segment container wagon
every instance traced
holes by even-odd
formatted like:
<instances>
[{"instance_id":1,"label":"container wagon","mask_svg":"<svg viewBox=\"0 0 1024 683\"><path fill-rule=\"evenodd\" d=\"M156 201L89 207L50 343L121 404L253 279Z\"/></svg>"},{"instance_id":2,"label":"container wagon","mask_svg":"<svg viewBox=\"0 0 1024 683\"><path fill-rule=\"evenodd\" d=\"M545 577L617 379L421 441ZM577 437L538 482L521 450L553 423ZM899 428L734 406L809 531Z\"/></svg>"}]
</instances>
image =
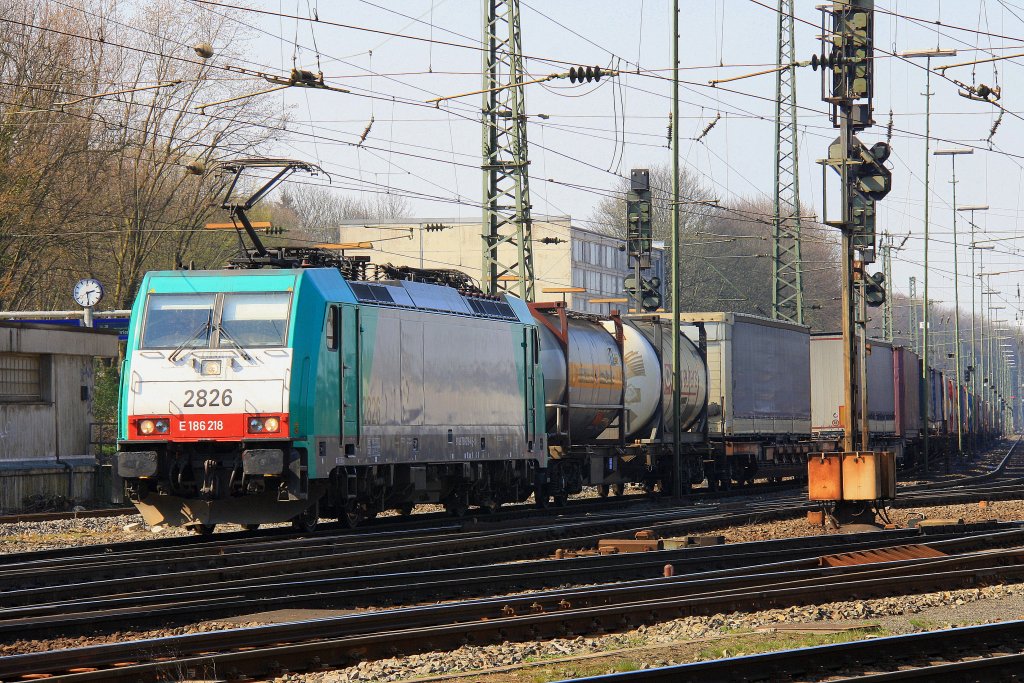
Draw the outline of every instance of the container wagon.
<instances>
[{"instance_id":1,"label":"container wagon","mask_svg":"<svg viewBox=\"0 0 1024 683\"><path fill-rule=\"evenodd\" d=\"M685 323L702 325L706 333L708 380L708 437L715 450L714 474L708 474L709 484L726 487L732 482L751 482L758 477L774 478L806 476L806 454L815 449L811 439L811 379L809 327L742 313L709 312L682 314ZM696 332L688 327L685 332L692 337Z\"/></svg>"}]
</instances>

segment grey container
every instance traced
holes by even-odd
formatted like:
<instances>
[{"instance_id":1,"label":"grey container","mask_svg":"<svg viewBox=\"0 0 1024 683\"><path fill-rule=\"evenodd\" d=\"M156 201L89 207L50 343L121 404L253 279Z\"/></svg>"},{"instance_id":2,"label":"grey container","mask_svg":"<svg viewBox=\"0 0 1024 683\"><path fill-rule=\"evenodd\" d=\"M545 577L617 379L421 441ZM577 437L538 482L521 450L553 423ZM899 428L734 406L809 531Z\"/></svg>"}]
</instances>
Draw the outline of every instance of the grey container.
<instances>
[{"instance_id":1,"label":"grey container","mask_svg":"<svg viewBox=\"0 0 1024 683\"><path fill-rule=\"evenodd\" d=\"M836 334L816 334L811 337L812 409L813 430L815 435L828 436L841 434L843 430L842 420L845 416L845 392L843 368L842 337ZM893 352L891 343L879 340L870 340L867 371L868 377L868 397L869 431L874 435L895 435L895 396Z\"/></svg>"},{"instance_id":2,"label":"grey container","mask_svg":"<svg viewBox=\"0 0 1024 683\"><path fill-rule=\"evenodd\" d=\"M751 437L762 435L804 437L811 434L810 330L804 326L741 313L710 312L681 314L684 323L703 323L707 334L708 396L708 419L709 435ZM683 330L691 340L697 341L698 330L688 324Z\"/></svg>"}]
</instances>

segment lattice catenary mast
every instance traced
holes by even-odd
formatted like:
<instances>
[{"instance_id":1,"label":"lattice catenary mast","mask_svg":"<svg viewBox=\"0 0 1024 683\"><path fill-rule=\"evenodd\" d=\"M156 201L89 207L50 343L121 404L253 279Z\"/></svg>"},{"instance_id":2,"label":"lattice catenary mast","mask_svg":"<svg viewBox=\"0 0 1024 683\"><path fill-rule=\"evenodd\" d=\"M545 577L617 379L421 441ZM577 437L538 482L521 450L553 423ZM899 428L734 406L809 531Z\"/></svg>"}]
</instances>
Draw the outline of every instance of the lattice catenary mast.
<instances>
[{"instance_id":1,"label":"lattice catenary mast","mask_svg":"<svg viewBox=\"0 0 1024 683\"><path fill-rule=\"evenodd\" d=\"M493 294L502 289L507 289L530 301L534 300L534 280L531 205L529 191L527 133L523 85L523 71L519 4L518 0L485 0L482 109L483 137L483 251L481 283L485 292Z\"/></svg>"},{"instance_id":2,"label":"lattice catenary mast","mask_svg":"<svg viewBox=\"0 0 1024 683\"><path fill-rule=\"evenodd\" d=\"M775 187L773 213L773 285L772 318L803 324L803 291L801 245L801 232L796 105L796 91L794 55L794 0L778 0L778 41L777 64L780 68L776 73L775 163Z\"/></svg>"}]
</instances>

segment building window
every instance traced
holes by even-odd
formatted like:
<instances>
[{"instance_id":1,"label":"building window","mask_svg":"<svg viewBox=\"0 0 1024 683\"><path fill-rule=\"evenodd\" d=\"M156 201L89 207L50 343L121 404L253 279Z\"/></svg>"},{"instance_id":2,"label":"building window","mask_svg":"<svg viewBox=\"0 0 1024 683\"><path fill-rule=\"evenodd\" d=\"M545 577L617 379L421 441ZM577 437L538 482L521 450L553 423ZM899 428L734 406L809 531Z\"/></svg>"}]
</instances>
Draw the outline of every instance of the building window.
<instances>
[{"instance_id":1,"label":"building window","mask_svg":"<svg viewBox=\"0 0 1024 683\"><path fill-rule=\"evenodd\" d=\"M0 353L0 402L37 402L42 400L42 379L41 356L29 354Z\"/></svg>"}]
</instances>

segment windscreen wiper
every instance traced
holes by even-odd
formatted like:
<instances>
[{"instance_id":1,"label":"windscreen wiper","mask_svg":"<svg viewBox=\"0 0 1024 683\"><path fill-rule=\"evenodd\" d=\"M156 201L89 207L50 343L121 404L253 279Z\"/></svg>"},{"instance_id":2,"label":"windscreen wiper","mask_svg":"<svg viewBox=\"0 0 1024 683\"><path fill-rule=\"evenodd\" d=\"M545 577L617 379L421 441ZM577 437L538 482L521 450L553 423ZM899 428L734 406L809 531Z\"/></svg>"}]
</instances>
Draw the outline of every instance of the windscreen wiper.
<instances>
[{"instance_id":1,"label":"windscreen wiper","mask_svg":"<svg viewBox=\"0 0 1024 683\"><path fill-rule=\"evenodd\" d=\"M191 335L175 348L168 358L172 362L176 360L178 355L189 345L197 339L203 332L209 332L212 326L212 316L213 312L211 308L208 314L207 320L198 327Z\"/></svg>"},{"instance_id":2,"label":"windscreen wiper","mask_svg":"<svg viewBox=\"0 0 1024 683\"><path fill-rule=\"evenodd\" d=\"M252 357L227 331L222 324L216 327L221 339L227 340L234 348L238 350L244 360L253 361Z\"/></svg>"}]
</instances>

